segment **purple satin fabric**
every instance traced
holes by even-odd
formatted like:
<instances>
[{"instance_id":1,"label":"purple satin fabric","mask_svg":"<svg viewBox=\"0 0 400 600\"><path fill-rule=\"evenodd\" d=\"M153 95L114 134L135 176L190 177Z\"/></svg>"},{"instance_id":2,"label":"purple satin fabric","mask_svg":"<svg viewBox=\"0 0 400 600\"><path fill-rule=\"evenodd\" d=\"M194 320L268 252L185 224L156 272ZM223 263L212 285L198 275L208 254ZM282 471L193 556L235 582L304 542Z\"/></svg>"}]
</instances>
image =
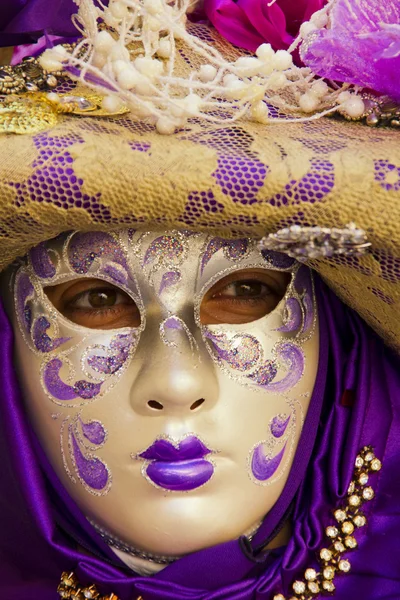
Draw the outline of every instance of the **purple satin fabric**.
<instances>
[{"instance_id":1,"label":"purple satin fabric","mask_svg":"<svg viewBox=\"0 0 400 600\"><path fill-rule=\"evenodd\" d=\"M400 384L399 361L368 328L355 313L343 305L321 282L317 281L321 346L319 374L294 464L282 495L265 520L250 549L240 541L234 541L188 555L150 578L138 577L121 564L99 537L67 494L48 464L25 418L15 372L12 364L13 334L4 312L0 311L0 347L2 370L2 384L0 390L0 589L6 600L58 600L57 587L62 570L74 570L83 584L96 582L102 593L115 593L123 600L135 600L140 594L146 600L270 600L276 592L288 593L290 584L310 566L316 566L315 552L325 544L323 528L332 521L331 513L345 495L352 474L355 457L360 447L371 444L383 462L383 471L370 477L377 496L367 507L368 526L356 533L360 547L349 554L352 572L336 579L337 589L334 599L395 600L400 599L400 556L397 542L400 530L400 451L399 396ZM264 555L256 551L281 525L290 510L293 533L288 546ZM342 401L344 390L353 390L354 406ZM77 550L75 540L94 554L88 556Z\"/></svg>"},{"instance_id":2,"label":"purple satin fabric","mask_svg":"<svg viewBox=\"0 0 400 600\"><path fill-rule=\"evenodd\" d=\"M67 37L73 37L77 35L77 31L71 21L71 16L77 12L77 5L71 0L0 0L0 47L32 43L45 33Z\"/></svg>"}]
</instances>

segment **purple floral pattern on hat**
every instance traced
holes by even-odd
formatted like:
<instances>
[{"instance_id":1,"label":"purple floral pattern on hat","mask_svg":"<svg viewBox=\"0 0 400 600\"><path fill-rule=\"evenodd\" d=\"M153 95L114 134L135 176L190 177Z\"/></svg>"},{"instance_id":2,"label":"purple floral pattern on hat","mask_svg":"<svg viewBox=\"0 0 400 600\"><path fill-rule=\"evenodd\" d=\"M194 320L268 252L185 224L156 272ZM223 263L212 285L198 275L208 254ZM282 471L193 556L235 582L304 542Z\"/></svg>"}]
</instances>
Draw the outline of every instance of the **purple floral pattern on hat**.
<instances>
[{"instance_id":1,"label":"purple floral pattern on hat","mask_svg":"<svg viewBox=\"0 0 400 600\"><path fill-rule=\"evenodd\" d=\"M386 160L374 160L375 175L375 179L380 185L384 189L388 191L400 191L400 168Z\"/></svg>"},{"instance_id":2,"label":"purple floral pattern on hat","mask_svg":"<svg viewBox=\"0 0 400 600\"><path fill-rule=\"evenodd\" d=\"M322 200L332 191L335 182L334 165L329 161L325 159L315 159L311 160L310 170L299 180L293 179L286 185L283 191L276 194L266 201L273 206L277 206L298 204L303 202L314 203Z\"/></svg>"}]
</instances>

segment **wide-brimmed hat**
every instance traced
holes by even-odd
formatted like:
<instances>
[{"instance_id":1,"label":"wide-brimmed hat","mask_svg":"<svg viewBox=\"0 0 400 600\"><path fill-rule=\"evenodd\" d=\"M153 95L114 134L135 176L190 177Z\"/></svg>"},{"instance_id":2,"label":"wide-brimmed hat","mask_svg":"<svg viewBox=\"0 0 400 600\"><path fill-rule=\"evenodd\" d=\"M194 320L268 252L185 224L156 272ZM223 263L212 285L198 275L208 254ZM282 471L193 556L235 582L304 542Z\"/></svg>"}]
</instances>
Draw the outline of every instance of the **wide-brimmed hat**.
<instances>
[{"instance_id":1,"label":"wide-brimmed hat","mask_svg":"<svg viewBox=\"0 0 400 600\"><path fill-rule=\"evenodd\" d=\"M4 268L35 245L68 230L115 230L125 227L140 229L194 229L218 236L262 238L278 232L278 249L290 252L311 244L328 248L325 253L308 251L299 257L316 270L343 301L353 308L392 346L400 347L400 326L398 315L400 300L400 148L398 131L388 128L370 129L364 124L334 117L302 120L297 113L294 120L282 113L279 121L256 122L247 114L238 120L232 119L232 110L225 120L220 106L216 121L190 117L171 135L160 135L153 120L136 118L123 107L115 107L115 114L106 116L94 91L68 79L62 79L54 92L74 105L73 113L54 111L47 99L36 95L4 97L0 123L8 123L9 131L28 131L23 135L5 133L0 136L0 270ZM190 33L232 61L242 54L226 42L209 25L199 23L190 25ZM177 43L176 63L178 72L199 70L202 58ZM365 246L365 235L371 245L367 254L347 251L351 244ZM273 107L269 113L278 114L279 110ZM356 223L355 231L347 226Z\"/></svg>"}]
</instances>

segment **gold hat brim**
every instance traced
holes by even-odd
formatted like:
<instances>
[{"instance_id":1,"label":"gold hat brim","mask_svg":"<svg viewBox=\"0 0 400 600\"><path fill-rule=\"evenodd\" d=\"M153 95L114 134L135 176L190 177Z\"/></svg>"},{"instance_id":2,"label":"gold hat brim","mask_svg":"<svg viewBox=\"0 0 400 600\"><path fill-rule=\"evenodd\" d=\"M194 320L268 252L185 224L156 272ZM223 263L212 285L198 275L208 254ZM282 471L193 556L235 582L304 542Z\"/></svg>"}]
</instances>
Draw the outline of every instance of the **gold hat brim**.
<instances>
[{"instance_id":1,"label":"gold hat brim","mask_svg":"<svg viewBox=\"0 0 400 600\"><path fill-rule=\"evenodd\" d=\"M357 311L388 344L400 349L400 231L400 148L398 132L388 129L370 129L364 125L328 118L302 123L277 123L262 125L245 120L217 125L195 120L172 136L161 136L149 123L134 121L127 115L107 118L63 115L54 126L40 133L22 135L4 134L0 136L0 271L39 242L70 230L109 230L130 227L137 229L166 228L194 229L220 236L244 236L260 237L292 224L327 227L343 227L352 221L365 230L372 245L371 252L361 257L337 257L309 261L341 299Z\"/></svg>"}]
</instances>

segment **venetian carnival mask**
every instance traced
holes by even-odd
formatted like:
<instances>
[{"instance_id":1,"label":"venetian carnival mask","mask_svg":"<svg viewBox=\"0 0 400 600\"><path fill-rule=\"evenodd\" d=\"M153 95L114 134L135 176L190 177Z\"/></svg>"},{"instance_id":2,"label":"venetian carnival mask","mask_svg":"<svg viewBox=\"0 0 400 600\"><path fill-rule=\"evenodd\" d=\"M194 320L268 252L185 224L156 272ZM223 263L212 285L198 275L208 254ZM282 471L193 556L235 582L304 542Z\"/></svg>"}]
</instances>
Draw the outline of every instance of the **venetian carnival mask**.
<instances>
[{"instance_id":1,"label":"venetian carnival mask","mask_svg":"<svg viewBox=\"0 0 400 600\"><path fill-rule=\"evenodd\" d=\"M62 483L90 521L112 541L122 540L125 545L160 555L177 556L251 533L278 499L287 480L313 390L318 364L319 340L316 307L311 271L283 254L259 251L251 239L226 240L187 231L139 232L127 229L112 234L100 232L66 234L31 250L26 260L13 274L10 287L13 291L17 362L28 413L43 448Z\"/></svg>"}]
</instances>

